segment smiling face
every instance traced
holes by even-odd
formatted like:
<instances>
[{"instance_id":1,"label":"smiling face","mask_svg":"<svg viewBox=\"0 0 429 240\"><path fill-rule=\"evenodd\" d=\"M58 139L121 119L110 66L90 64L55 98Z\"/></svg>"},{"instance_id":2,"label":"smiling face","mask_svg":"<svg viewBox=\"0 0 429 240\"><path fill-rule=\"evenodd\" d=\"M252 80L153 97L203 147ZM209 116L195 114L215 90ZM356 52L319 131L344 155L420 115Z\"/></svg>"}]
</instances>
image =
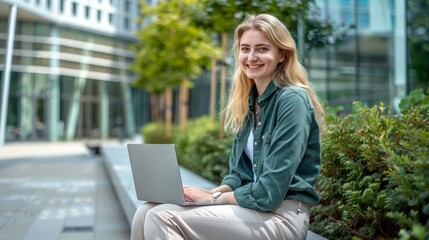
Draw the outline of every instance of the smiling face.
<instances>
[{"instance_id":1,"label":"smiling face","mask_svg":"<svg viewBox=\"0 0 429 240\"><path fill-rule=\"evenodd\" d=\"M260 95L265 89L265 88L269 83L271 81L278 63L283 62L285 58L283 52L279 48L275 46L265 37L261 31L253 29L251 29L244 32L241 37L239 47L239 58L240 66L247 77L254 80Z\"/></svg>"}]
</instances>

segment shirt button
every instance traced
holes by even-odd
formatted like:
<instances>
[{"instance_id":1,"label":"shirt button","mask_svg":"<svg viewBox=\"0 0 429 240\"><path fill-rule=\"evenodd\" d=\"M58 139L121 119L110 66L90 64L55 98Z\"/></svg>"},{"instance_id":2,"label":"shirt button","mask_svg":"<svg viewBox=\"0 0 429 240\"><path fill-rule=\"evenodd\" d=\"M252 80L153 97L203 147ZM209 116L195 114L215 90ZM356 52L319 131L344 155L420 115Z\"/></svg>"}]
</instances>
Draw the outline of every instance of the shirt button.
<instances>
[{"instance_id":1,"label":"shirt button","mask_svg":"<svg viewBox=\"0 0 429 240\"><path fill-rule=\"evenodd\" d=\"M258 124L259 127L261 124L261 122L256 123Z\"/></svg>"},{"instance_id":2,"label":"shirt button","mask_svg":"<svg viewBox=\"0 0 429 240\"><path fill-rule=\"evenodd\" d=\"M257 144L256 140L254 143L255 147Z\"/></svg>"}]
</instances>

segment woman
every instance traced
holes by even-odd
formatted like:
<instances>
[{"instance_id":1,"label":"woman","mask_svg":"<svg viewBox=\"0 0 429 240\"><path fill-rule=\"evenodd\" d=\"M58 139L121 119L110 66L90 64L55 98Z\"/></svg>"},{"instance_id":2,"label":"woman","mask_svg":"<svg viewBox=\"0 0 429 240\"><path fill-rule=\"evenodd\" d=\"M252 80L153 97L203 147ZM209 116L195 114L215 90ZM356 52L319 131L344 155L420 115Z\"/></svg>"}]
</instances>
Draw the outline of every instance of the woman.
<instances>
[{"instance_id":1,"label":"woman","mask_svg":"<svg viewBox=\"0 0 429 240\"><path fill-rule=\"evenodd\" d=\"M323 110L315 94L309 86L306 73L302 65L298 62L295 43L286 27L276 18L267 14L250 16L235 29L236 70L226 110L226 128L235 134L230 160L230 172L224 179L221 185L211 190L207 190L184 185L185 196L188 201L220 203L225 204L194 207L182 207L176 205L145 203L136 211L132 226L132 239L306 239L309 221L309 207L319 201L315 186L320 170L320 128L323 124Z\"/></svg>"}]
</instances>

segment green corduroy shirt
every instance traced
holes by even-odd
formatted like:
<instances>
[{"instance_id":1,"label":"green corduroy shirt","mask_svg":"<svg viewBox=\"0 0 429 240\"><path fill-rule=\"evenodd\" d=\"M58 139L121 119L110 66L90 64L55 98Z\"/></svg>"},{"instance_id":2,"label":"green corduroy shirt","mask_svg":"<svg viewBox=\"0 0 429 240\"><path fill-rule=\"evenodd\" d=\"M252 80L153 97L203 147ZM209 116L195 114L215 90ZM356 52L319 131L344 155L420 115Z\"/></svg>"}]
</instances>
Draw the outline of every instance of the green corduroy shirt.
<instances>
[{"instance_id":1,"label":"green corduroy shirt","mask_svg":"<svg viewBox=\"0 0 429 240\"><path fill-rule=\"evenodd\" d=\"M234 196L240 206L262 211L275 211L284 199L296 199L311 205L319 202L319 196L315 189L315 185L320 172L321 156L321 147L319 126L316 121L315 111L311 101L305 90L299 87L290 87L278 88L272 80L261 96L257 99L260 106L259 122L254 124L253 106L254 100L257 95L255 86L249 98L249 112L243 127L235 136L229 163L230 171L221 182L231 187L234 191ZM244 151L251 130L254 126L253 165Z\"/></svg>"}]
</instances>

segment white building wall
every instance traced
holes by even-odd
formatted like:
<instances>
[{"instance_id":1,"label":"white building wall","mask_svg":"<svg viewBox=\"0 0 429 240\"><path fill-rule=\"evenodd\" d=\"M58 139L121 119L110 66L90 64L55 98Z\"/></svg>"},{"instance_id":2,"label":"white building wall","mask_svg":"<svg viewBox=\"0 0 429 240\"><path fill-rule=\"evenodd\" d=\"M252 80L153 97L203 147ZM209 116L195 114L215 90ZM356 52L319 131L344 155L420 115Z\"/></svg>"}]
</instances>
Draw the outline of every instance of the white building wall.
<instances>
[{"instance_id":1,"label":"white building wall","mask_svg":"<svg viewBox=\"0 0 429 240\"><path fill-rule=\"evenodd\" d=\"M0 1L9 4L16 3L18 8L34 14L56 24L70 26L74 28L79 28L83 30L92 31L105 34L118 35L125 37L134 38L134 33L138 25L134 22L138 15L140 0L1 0ZM86 7L89 7L89 17L86 16ZM124 25L126 18L129 23L128 28ZM109 22L109 15L113 16L113 21ZM76 12L73 11L73 4L76 4ZM100 21L98 18L98 11L101 15ZM62 3L64 9L61 10ZM126 9L126 5L129 5L128 9ZM48 3L50 1L50 7Z\"/></svg>"}]
</instances>

